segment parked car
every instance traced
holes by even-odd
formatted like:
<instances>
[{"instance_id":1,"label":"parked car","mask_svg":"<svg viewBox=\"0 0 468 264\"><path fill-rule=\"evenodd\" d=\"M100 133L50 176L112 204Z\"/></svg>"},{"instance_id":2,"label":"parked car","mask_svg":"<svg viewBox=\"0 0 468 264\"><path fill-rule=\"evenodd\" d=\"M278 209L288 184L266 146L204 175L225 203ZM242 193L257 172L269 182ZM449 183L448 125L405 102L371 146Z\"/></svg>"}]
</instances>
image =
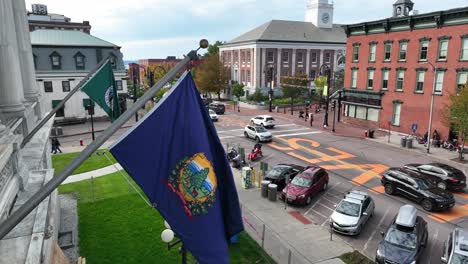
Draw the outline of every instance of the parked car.
<instances>
[{"instance_id":1,"label":"parked car","mask_svg":"<svg viewBox=\"0 0 468 264\"><path fill-rule=\"evenodd\" d=\"M275 125L275 121L273 117L268 115L259 115L250 119L251 124L253 125L257 125L262 126L268 128L273 128Z\"/></svg>"},{"instance_id":2,"label":"parked car","mask_svg":"<svg viewBox=\"0 0 468 264\"><path fill-rule=\"evenodd\" d=\"M213 103L209 104L209 109L210 109L216 112L216 114L224 114L225 112L225 105L221 103Z\"/></svg>"},{"instance_id":3,"label":"parked car","mask_svg":"<svg viewBox=\"0 0 468 264\"><path fill-rule=\"evenodd\" d=\"M411 205L405 205L400 208L397 216L393 219L392 223L385 232L381 233L384 238L379 244L377 250L375 262L378 264L398 263L399 264L418 264L423 250L427 244L428 236L427 223L423 218L417 215L417 209Z\"/></svg>"},{"instance_id":4,"label":"parked car","mask_svg":"<svg viewBox=\"0 0 468 264\"><path fill-rule=\"evenodd\" d=\"M283 190L280 197L283 201L286 197L287 202L298 204L310 204L313 196L317 195L321 191L326 190L328 185L329 179L328 174L326 170L320 167L316 166L307 167L307 168L292 179L292 180Z\"/></svg>"},{"instance_id":5,"label":"parked car","mask_svg":"<svg viewBox=\"0 0 468 264\"><path fill-rule=\"evenodd\" d=\"M448 240L445 241L443 251L443 255L441 258L442 263L453 264L463 264L468 263L468 231L459 228L455 228L449 235Z\"/></svg>"},{"instance_id":6,"label":"parked car","mask_svg":"<svg viewBox=\"0 0 468 264\"><path fill-rule=\"evenodd\" d=\"M425 175L403 168L390 168L381 175L381 182L384 187L386 193L391 195L393 194L398 193L421 204L422 207L427 211L431 211L449 209L455 205L453 194L446 190L438 188L429 181Z\"/></svg>"},{"instance_id":7,"label":"parked car","mask_svg":"<svg viewBox=\"0 0 468 264\"><path fill-rule=\"evenodd\" d=\"M438 187L442 189L447 189L451 190L462 191L466 186L466 178L465 174L461 171L448 165L440 163L432 163L428 164L410 164L404 165L404 168L421 173L427 176L430 181Z\"/></svg>"},{"instance_id":8,"label":"parked car","mask_svg":"<svg viewBox=\"0 0 468 264\"><path fill-rule=\"evenodd\" d=\"M250 138L254 139L258 142L267 142L272 141L272 134L263 127L259 126L257 126L247 125L244 130L244 135L246 138Z\"/></svg>"},{"instance_id":9,"label":"parked car","mask_svg":"<svg viewBox=\"0 0 468 264\"><path fill-rule=\"evenodd\" d=\"M294 179L296 175L304 170L304 167L292 164L280 164L275 166L269 171L265 177L265 181L266 180L270 181L278 186L277 189L279 191L283 190L286 185L286 178L289 178L290 180Z\"/></svg>"},{"instance_id":10,"label":"parked car","mask_svg":"<svg viewBox=\"0 0 468 264\"><path fill-rule=\"evenodd\" d=\"M210 117L213 122L217 122L218 120L218 115L213 110L209 109L209 113Z\"/></svg>"},{"instance_id":11,"label":"parked car","mask_svg":"<svg viewBox=\"0 0 468 264\"><path fill-rule=\"evenodd\" d=\"M205 106L209 106L210 103L212 103L212 99L210 98L202 98L203 103Z\"/></svg>"},{"instance_id":12,"label":"parked car","mask_svg":"<svg viewBox=\"0 0 468 264\"><path fill-rule=\"evenodd\" d=\"M344 198L336 207L330 218L330 223L333 231L344 234L349 235L359 235L361 232L363 227L374 213L375 205L373 199L366 192L356 191L350 191Z\"/></svg>"}]
</instances>

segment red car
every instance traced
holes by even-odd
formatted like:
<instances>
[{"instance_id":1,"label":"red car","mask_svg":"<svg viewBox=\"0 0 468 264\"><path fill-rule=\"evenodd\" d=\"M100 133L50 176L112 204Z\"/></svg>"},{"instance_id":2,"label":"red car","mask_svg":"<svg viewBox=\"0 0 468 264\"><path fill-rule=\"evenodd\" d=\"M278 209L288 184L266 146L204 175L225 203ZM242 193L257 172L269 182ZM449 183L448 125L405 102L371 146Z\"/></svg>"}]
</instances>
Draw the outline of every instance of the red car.
<instances>
[{"instance_id":1,"label":"red car","mask_svg":"<svg viewBox=\"0 0 468 264\"><path fill-rule=\"evenodd\" d=\"M283 190L281 194L281 200L287 198L287 202L298 204L310 204L312 197L319 193L319 192L327 189L329 178L328 174L326 170L320 167L316 166L311 166L313 167L308 167L301 173L296 176Z\"/></svg>"}]
</instances>

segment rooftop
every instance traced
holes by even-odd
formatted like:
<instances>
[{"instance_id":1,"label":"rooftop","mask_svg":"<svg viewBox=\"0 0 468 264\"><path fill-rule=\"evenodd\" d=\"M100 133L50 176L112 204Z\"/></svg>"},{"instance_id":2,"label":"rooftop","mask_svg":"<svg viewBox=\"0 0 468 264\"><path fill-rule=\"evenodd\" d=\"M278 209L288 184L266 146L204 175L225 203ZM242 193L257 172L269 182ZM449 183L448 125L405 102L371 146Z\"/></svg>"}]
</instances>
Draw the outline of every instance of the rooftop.
<instances>
[{"instance_id":1,"label":"rooftop","mask_svg":"<svg viewBox=\"0 0 468 264\"><path fill-rule=\"evenodd\" d=\"M84 47L82 46L97 47L102 47L121 48L114 44L91 35L80 31L62 30L46 30L42 29L40 30L36 30L30 33L31 37L31 42L33 46L77 46Z\"/></svg>"},{"instance_id":2,"label":"rooftop","mask_svg":"<svg viewBox=\"0 0 468 264\"><path fill-rule=\"evenodd\" d=\"M224 45L255 41L264 42L306 42L329 43L338 43L342 44L346 43L346 35L342 26L335 23L331 29L317 27L313 24L309 22L277 20L272 20L249 31L235 38Z\"/></svg>"}]
</instances>

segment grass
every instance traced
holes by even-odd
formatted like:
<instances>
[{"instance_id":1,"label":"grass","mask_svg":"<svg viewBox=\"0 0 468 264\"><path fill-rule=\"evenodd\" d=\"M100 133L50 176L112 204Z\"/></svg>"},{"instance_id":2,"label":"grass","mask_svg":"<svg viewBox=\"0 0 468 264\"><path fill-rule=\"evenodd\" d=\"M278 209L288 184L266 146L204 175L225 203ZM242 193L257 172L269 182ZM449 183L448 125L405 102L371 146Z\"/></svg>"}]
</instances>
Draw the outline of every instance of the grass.
<instances>
[{"instance_id":1,"label":"grass","mask_svg":"<svg viewBox=\"0 0 468 264\"><path fill-rule=\"evenodd\" d=\"M72 175L91 171L97 169L112 165L104 155L98 156L95 152L91 156L76 169L73 171ZM54 166L55 170L55 174L57 174L76 157L81 153L78 152L69 153L59 154L52 155L52 159ZM109 158L111 159L114 164L116 161L110 152L106 150L99 150L99 152L104 151Z\"/></svg>"},{"instance_id":2,"label":"grass","mask_svg":"<svg viewBox=\"0 0 468 264\"><path fill-rule=\"evenodd\" d=\"M94 203L90 180L59 186L60 193L74 194L78 199L80 254L86 258L88 263L94 264L119 263L181 263L181 257L176 248L168 251L167 246L159 237L164 228L164 221L157 211L149 207L118 173L114 173L94 179ZM239 238L239 244L230 245L229 250L231 262L236 264L247 263L256 263L260 264L275 263L247 234L242 233ZM189 254L187 263L196 263L193 257Z\"/></svg>"},{"instance_id":3,"label":"grass","mask_svg":"<svg viewBox=\"0 0 468 264\"><path fill-rule=\"evenodd\" d=\"M358 251L356 249L355 251L344 254L341 257L340 255L340 259L344 261L347 264L373 264L374 262L369 259Z\"/></svg>"}]
</instances>

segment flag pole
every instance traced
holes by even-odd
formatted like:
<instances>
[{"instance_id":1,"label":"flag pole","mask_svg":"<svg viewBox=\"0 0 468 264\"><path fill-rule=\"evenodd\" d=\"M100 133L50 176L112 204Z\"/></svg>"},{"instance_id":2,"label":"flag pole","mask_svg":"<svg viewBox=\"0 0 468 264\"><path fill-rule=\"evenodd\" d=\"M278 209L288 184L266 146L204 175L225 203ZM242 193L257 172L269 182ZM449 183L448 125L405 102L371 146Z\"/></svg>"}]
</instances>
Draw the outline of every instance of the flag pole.
<instances>
[{"instance_id":1,"label":"flag pole","mask_svg":"<svg viewBox=\"0 0 468 264\"><path fill-rule=\"evenodd\" d=\"M24 138L21 144L22 149L39 130L58 110L62 108L69 99L79 90L80 90L93 74L97 72L109 59L109 57L108 57L104 59L91 70L75 87L74 89L70 91L62 101L45 117L41 120L39 124L35 126L33 130Z\"/></svg>"},{"instance_id":2,"label":"flag pole","mask_svg":"<svg viewBox=\"0 0 468 264\"><path fill-rule=\"evenodd\" d=\"M170 80L185 67L187 63L198 58L197 51L202 48L204 49L208 47L208 41L204 39L200 41L198 50L191 50L185 58L177 64L165 75L147 92L141 97L126 111L116 120L94 141L89 145L60 172L56 175L20 207L10 215L11 216L4 221L0 223L0 239L2 239L49 195L83 162L91 155L109 138L124 124L148 101Z\"/></svg>"}]
</instances>

